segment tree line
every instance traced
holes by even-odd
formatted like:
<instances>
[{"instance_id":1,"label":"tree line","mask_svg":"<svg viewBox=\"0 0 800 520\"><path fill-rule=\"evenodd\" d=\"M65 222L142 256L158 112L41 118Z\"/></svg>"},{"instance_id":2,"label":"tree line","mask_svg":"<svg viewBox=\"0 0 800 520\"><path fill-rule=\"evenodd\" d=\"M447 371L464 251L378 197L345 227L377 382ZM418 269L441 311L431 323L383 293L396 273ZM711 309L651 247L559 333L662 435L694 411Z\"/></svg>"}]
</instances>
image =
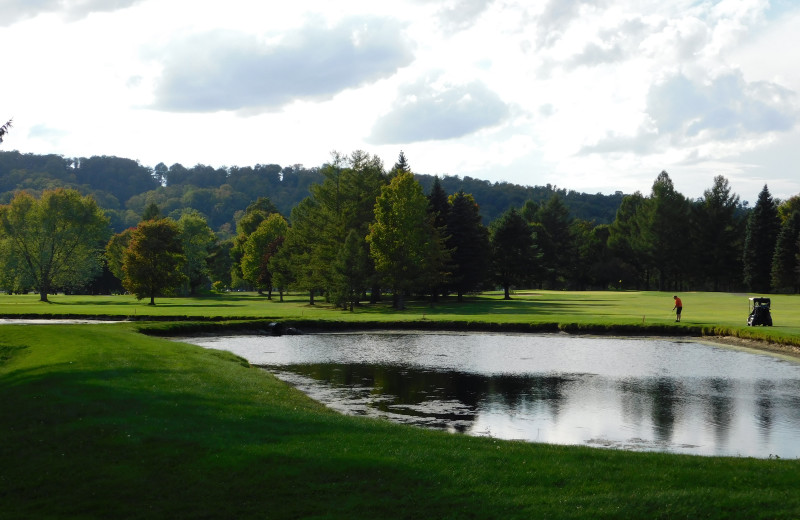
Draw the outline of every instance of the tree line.
<instances>
[{"instance_id":1,"label":"tree line","mask_svg":"<svg viewBox=\"0 0 800 520\"><path fill-rule=\"evenodd\" d=\"M131 159L106 156L95 156L87 158L67 158L57 155L40 155L0 151L0 203L8 203L19 189L38 195L44 190L59 187L75 189L84 195L92 195L109 218L114 233L136 225L147 206L157 204L163 214L177 221L183 213L197 212L204 216L214 232L228 239L236 233L236 223L256 194L270 198L280 213L288 217L293 207L309 194L310 185L323 182L322 167L305 167L299 164L284 166L269 164L242 167L236 166L215 168L200 164L190 167L176 163L171 166L160 163L151 169ZM442 186L449 194L462 190L480 200L485 225L511 207L520 207L526 200L545 201L556 193L562 196L573 216L602 223L610 223L623 195L619 192L612 195L580 193L552 186L527 186L448 175L440 178ZM430 189L435 176L415 173L415 177L427 193Z\"/></svg>"},{"instance_id":2,"label":"tree line","mask_svg":"<svg viewBox=\"0 0 800 520\"><path fill-rule=\"evenodd\" d=\"M666 171L656 177L650 193L622 196L612 222L602 223L575 217L569 212L563 192L553 191L545 201L529 199L485 223L479 199L462 189L447 192L442 179L434 177L427 191L413 173L403 152L389 170L378 157L359 150L348 155L337 154L318 170L320 180L311 184L306 195L286 215L267 197L258 197L237 214L234 233L213 232L206 215L196 211L183 211L176 220L152 200L144 207L136 225L114 233L109 215L93 197L68 188L44 189L40 197L18 191L8 203L0 206L0 286L10 293L36 289L44 301L55 290L100 292L127 291L154 304L157 296L169 294L196 294L205 290L253 289L271 299L276 291L280 300L288 290L306 292L311 305L318 297L352 311L359 303L391 297L396 308L403 308L408 296L424 296L434 301L449 295L458 298L484 289L501 288L508 299L515 288L570 289L631 289L796 292L800 289L800 197L775 202L765 186L752 210L740 201L723 176L717 176L701 198L692 201L676 191Z\"/></svg>"}]
</instances>

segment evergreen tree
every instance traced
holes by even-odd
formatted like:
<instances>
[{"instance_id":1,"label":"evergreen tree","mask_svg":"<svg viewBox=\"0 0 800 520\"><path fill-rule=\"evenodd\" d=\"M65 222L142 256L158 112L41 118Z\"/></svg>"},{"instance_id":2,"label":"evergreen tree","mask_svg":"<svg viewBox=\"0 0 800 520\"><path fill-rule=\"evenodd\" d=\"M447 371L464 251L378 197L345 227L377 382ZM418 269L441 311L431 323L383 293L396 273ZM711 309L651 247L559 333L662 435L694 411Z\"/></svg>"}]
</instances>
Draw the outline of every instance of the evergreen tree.
<instances>
[{"instance_id":1,"label":"evergreen tree","mask_svg":"<svg viewBox=\"0 0 800 520\"><path fill-rule=\"evenodd\" d=\"M676 191L668 173L662 170L653 184L651 195L646 201L642 209L637 215L640 220L640 224L648 259L658 278L659 290L678 289L688 265L689 239L689 217L690 207L685 197Z\"/></svg>"},{"instance_id":2,"label":"evergreen tree","mask_svg":"<svg viewBox=\"0 0 800 520\"><path fill-rule=\"evenodd\" d=\"M403 151L401 150L398 157L397 161L389 172L389 177L392 178L402 173L411 173L411 169L406 157Z\"/></svg>"},{"instance_id":3,"label":"evergreen tree","mask_svg":"<svg viewBox=\"0 0 800 520\"><path fill-rule=\"evenodd\" d=\"M697 283L694 285L702 287L705 282L711 283L707 288L716 291L724 289L731 290L739 285L742 269L741 265L742 251L742 229L736 215L739 204L739 196L732 193L727 179L721 175L714 178L714 185L704 192L703 198L692 207L692 216L691 235L693 239L692 266Z\"/></svg>"},{"instance_id":4,"label":"evergreen tree","mask_svg":"<svg viewBox=\"0 0 800 520\"><path fill-rule=\"evenodd\" d=\"M448 215L451 207L446 193L442 187L438 176L434 178L428 200L429 211L434 219L434 226L438 229L443 229L447 226L449 219Z\"/></svg>"},{"instance_id":5,"label":"evergreen tree","mask_svg":"<svg viewBox=\"0 0 800 520\"><path fill-rule=\"evenodd\" d=\"M615 219L609 228L608 245L609 251L616 260L612 280L618 288L629 287L640 288L640 284L649 287L648 254L644 244L640 223L639 212L643 210L645 199L639 191L624 197L617 211Z\"/></svg>"},{"instance_id":6,"label":"evergreen tree","mask_svg":"<svg viewBox=\"0 0 800 520\"><path fill-rule=\"evenodd\" d=\"M359 302L362 294L367 289L368 257L365 247L365 242L355 230L351 230L341 248L336 260L333 265L334 281L332 292L332 299L335 304L348 308L352 313L355 304Z\"/></svg>"},{"instance_id":7,"label":"evergreen tree","mask_svg":"<svg viewBox=\"0 0 800 520\"><path fill-rule=\"evenodd\" d=\"M797 293L800 288L800 265L797 260L800 255L800 211L795 211L782 225L778 236L772 261L771 279L772 291L780 293Z\"/></svg>"},{"instance_id":8,"label":"evergreen tree","mask_svg":"<svg viewBox=\"0 0 800 520\"><path fill-rule=\"evenodd\" d=\"M537 256L530 228L520 214L512 208L490 226L490 238L492 279L504 288L504 299L510 299L510 287L520 285L528 280L532 272Z\"/></svg>"},{"instance_id":9,"label":"evergreen tree","mask_svg":"<svg viewBox=\"0 0 800 520\"><path fill-rule=\"evenodd\" d=\"M558 194L554 194L545 205L539 208L535 220L541 225L538 229L536 244L541 256L541 267L550 288L563 287L571 269L570 265L574 257L573 241L570 229L569 211Z\"/></svg>"},{"instance_id":10,"label":"evergreen tree","mask_svg":"<svg viewBox=\"0 0 800 520\"><path fill-rule=\"evenodd\" d=\"M146 207L141 217L142 222L143 221L158 220L164 217L163 216L159 207L155 202L150 202Z\"/></svg>"},{"instance_id":11,"label":"evergreen tree","mask_svg":"<svg viewBox=\"0 0 800 520\"><path fill-rule=\"evenodd\" d=\"M757 201L748 218L743 251L743 278L749 289L754 292L767 293L771 286L772 261L780 227L780 223L776 205L766 184L760 193Z\"/></svg>"},{"instance_id":12,"label":"evergreen tree","mask_svg":"<svg viewBox=\"0 0 800 520\"><path fill-rule=\"evenodd\" d=\"M483 225L478 205L472 196L461 191L450 197L447 225L447 235L446 244L450 254L450 283L457 294L458 301L462 301L464 293L478 290L485 282L487 277L489 264L489 234L487 228Z\"/></svg>"}]
</instances>

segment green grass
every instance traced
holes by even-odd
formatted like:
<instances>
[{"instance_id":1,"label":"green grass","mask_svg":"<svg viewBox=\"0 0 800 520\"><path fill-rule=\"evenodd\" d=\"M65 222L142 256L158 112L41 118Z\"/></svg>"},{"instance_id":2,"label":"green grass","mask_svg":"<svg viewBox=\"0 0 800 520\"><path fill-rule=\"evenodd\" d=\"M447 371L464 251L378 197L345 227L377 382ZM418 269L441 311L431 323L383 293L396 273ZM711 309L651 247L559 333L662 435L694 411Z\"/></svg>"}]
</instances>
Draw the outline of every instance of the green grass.
<instances>
[{"instance_id":1,"label":"green grass","mask_svg":"<svg viewBox=\"0 0 800 520\"><path fill-rule=\"evenodd\" d=\"M334 413L233 355L137 334L132 324L97 325L0 326L0 518L505 518L797 518L800 514L800 461L681 456L531 444L446 434ZM686 295L687 313L693 297Z\"/></svg>"},{"instance_id":2,"label":"green grass","mask_svg":"<svg viewBox=\"0 0 800 520\"><path fill-rule=\"evenodd\" d=\"M304 295L290 295L285 302L270 301L253 293L236 293L194 298L159 298L155 307L129 296L51 296L52 303L40 303L36 295L0 295L0 316L48 315L53 317L62 316L100 315L122 318L152 317L182 319L258 319L309 322L323 325L344 323L382 325L402 324L432 327L452 326L550 326L573 332L595 332L714 335L730 335L800 345L800 295L772 295L774 327L746 327L749 295L725 293L682 293L684 315L681 324L674 323L672 292L596 291L579 292L557 291L526 291L516 293L511 301L504 301L500 293L486 293L461 303L450 297L434 304L423 301L411 301L405 311L397 312L390 308L390 302L362 306L352 313L334 308L320 300L312 307Z\"/></svg>"}]
</instances>

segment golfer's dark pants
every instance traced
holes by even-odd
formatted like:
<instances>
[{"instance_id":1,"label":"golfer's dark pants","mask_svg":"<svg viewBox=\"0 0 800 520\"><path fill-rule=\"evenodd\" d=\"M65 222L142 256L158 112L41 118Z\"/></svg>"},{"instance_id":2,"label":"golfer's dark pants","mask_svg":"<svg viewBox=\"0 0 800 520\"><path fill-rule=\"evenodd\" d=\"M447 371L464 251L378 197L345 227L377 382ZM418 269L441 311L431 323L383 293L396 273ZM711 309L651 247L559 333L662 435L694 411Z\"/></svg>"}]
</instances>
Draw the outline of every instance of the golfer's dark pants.
<instances>
[{"instance_id":1,"label":"golfer's dark pants","mask_svg":"<svg viewBox=\"0 0 800 520\"><path fill-rule=\"evenodd\" d=\"M678 307L677 306L676 311L677 316L680 316L682 311L682 307Z\"/></svg>"}]
</instances>

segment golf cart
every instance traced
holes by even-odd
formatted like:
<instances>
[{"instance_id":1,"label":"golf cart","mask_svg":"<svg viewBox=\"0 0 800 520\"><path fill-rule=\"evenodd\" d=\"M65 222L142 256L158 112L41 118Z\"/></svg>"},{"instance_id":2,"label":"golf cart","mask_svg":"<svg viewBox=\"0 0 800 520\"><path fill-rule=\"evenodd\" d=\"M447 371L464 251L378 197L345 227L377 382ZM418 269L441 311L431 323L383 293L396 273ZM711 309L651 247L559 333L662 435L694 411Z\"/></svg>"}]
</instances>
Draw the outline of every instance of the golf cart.
<instances>
[{"instance_id":1,"label":"golf cart","mask_svg":"<svg viewBox=\"0 0 800 520\"><path fill-rule=\"evenodd\" d=\"M750 312L747 322L747 326L756 326L760 325L769 326L773 325L770 309L770 299L762 297L751 297L749 306Z\"/></svg>"}]
</instances>

